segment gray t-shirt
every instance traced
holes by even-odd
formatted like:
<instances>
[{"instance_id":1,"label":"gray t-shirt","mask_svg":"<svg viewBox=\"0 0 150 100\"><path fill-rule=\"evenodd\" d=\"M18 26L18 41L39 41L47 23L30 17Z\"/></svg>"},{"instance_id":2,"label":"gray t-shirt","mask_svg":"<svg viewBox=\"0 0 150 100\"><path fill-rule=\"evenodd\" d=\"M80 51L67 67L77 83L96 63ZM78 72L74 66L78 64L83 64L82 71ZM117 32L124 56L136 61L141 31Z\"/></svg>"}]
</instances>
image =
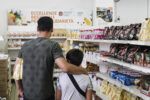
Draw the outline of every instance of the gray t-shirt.
<instances>
[{"instance_id":1,"label":"gray t-shirt","mask_svg":"<svg viewBox=\"0 0 150 100\"><path fill-rule=\"evenodd\" d=\"M20 51L18 56L19 58L23 58L23 78L22 82L23 82L24 95L27 99L32 100L44 100L48 98L49 98L55 94L54 92L53 81L53 71L54 63L55 59L62 57L63 57L62 49L58 43L50 40L51 39L39 37L41 38L34 39L25 43Z\"/></svg>"}]
</instances>

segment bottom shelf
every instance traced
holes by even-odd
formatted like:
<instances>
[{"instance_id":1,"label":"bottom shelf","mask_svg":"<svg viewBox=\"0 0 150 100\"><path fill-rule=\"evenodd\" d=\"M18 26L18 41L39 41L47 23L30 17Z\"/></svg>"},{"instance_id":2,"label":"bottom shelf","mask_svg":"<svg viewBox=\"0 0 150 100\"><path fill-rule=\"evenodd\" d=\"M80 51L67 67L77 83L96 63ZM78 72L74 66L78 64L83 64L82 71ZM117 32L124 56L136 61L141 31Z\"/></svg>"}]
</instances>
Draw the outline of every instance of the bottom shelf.
<instances>
[{"instance_id":1,"label":"bottom shelf","mask_svg":"<svg viewBox=\"0 0 150 100\"><path fill-rule=\"evenodd\" d=\"M150 97L147 96L139 92L141 91L135 88L137 87L133 86L126 86L122 84L118 81L111 78L107 75L105 74L97 73L97 75L95 76L97 76L104 79L105 80L119 87L120 87L129 92L136 95L145 100L150 100Z\"/></svg>"}]
</instances>

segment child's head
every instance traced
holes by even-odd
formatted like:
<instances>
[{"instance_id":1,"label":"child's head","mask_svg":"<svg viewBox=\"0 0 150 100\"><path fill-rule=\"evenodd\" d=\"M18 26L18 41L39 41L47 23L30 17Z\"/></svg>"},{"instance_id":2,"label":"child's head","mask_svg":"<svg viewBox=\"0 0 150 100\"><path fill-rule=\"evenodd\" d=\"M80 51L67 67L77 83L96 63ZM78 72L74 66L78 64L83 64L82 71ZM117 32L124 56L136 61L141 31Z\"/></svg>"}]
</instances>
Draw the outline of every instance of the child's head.
<instances>
[{"instance_id":1,"label":"child's head","mask_svg":"<svg viewBox=\"0 0 150 100\"><path fill-rule=\"evenodd\" d=\"M67 53L66 58L68 62L77 66L80 66L82 62L83 58L83 52L81 50L77 49L72 49Z\"/></svg>"}]
</instances>

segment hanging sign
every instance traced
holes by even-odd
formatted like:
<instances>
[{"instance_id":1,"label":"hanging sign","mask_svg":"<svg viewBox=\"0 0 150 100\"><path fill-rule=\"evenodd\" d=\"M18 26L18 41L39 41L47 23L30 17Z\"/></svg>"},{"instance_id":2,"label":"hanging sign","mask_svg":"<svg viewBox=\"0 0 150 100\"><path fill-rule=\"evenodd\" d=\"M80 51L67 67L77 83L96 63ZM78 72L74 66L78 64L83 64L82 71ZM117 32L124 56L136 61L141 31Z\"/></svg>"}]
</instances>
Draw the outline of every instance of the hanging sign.
<instances>
[{"instance_id":1,"label":"hanging sign","mask_svg":"<svg viewBox=\"0 0 150 100\"><path fill-rule=\"evenodd\" d=\"M58 25L69 26L71 25L76 26L91 26L92 24L92 11L79 9L80 10L68 10L52 9L12 9L8 11L8 25L32 25L37 24L38 19L43 16L47 16L52 18L54 22L55 27L56 26Z\"/></svg>"}]
</instances>

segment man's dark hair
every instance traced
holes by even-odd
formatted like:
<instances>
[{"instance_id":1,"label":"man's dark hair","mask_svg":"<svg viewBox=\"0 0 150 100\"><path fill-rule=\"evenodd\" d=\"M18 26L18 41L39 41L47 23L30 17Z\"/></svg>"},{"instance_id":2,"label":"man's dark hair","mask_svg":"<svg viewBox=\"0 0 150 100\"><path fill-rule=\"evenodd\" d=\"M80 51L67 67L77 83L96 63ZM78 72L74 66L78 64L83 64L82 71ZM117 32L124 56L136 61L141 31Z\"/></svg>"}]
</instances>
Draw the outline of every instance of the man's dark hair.
<instances>
[{"instance_id":1,"label":"man's dark hair","mask_svg":"<svg viewBox=\"0 0 150 100\"><path fill-rule=\"evenodd\" d=\"M41 17L38 21L38 27L39 31L45 31L49 32L53 27L53 19L49 17L44 16L46 17Z\"/></svg>"},{"instance_id":2,"label":"man's dark hair","mask_svg":"<svg viewBox=\"0 0 150 100\"><path fill-rule=\"evenodd\" d=\"M83 52L81 50L77 49L72 49L67 53L66 57L67 61L68 61L72 64L77 65L75 66L80 66L82 62L83 58Z\"/></svg>"}]
</instances>

